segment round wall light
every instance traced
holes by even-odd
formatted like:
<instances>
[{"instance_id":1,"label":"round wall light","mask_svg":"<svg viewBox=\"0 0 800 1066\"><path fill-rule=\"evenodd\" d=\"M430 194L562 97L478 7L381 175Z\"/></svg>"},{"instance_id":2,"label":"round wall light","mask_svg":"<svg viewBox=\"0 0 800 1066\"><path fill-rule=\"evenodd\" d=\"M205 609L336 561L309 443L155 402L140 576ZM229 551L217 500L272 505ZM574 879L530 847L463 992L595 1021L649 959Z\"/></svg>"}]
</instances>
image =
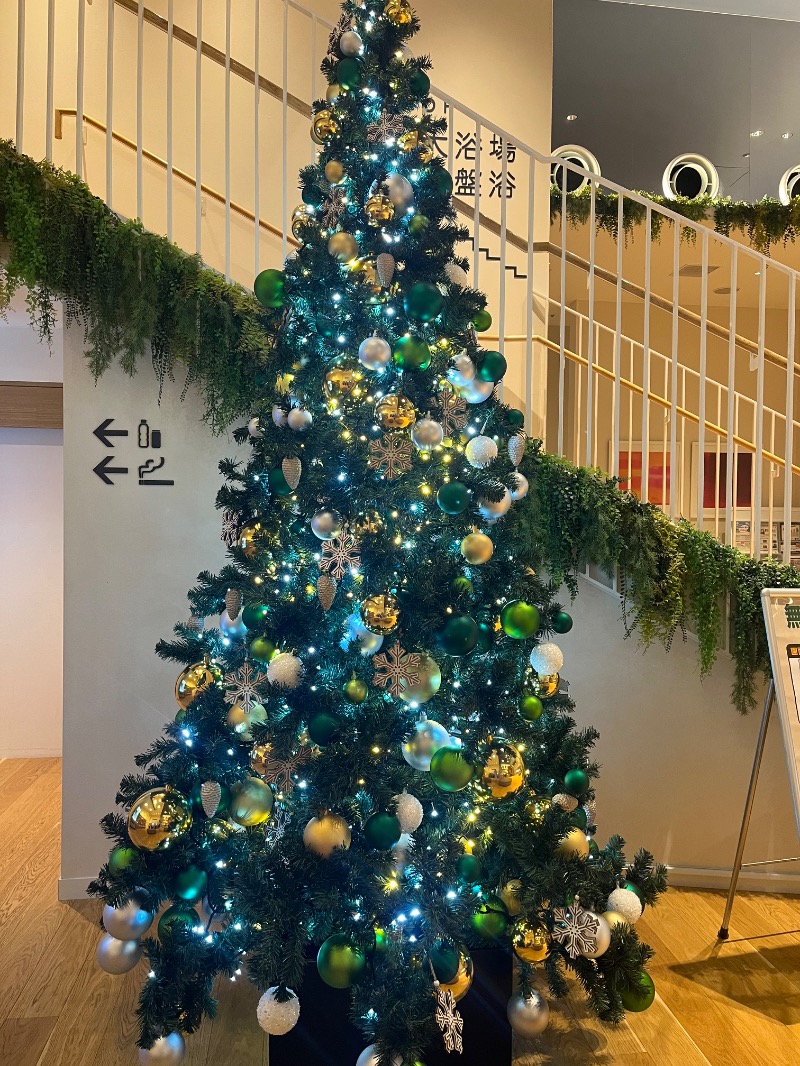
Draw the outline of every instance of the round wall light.
<instances>
[{"instance_id":1,"label":"round wall light","mask_svg":"<svg viewBox=\"0 0 800 1066\"><path fill-rule=\"evenodd\" d=\"M781 203L785 206L789 206L793 198L800 195L800 163L788 169L784 174L781 179L779 187L779 198Z\"/></svg>"},{"instance_id":2,"label":"round wall light","mask_svg":"<svg viewBox=\"0 0 800 1066\"><path fill-rule=\"evenodd\" d=\"M582 168L590 174L600 177L601 173L600 165L594 154L584 147L572 144L568 144L560 147L552 152L552 158L556 161L551 164L551 182L560 189L564 189L564 182L568 192L577 192L587 187L590 180L588 176L571 170L556 160L560 160Z\"/></svg>"},{"instance_id":3,"label":"round wall light","mask_svg":"<svg viewBox=\"0 0 800 1066\"><path fill-rule=\"evenodd\" d=\"M719 195L720 183L718 171L710 160L700 154L686 153L675 157L664 170L662 186L665 197L671 200L680 197L695 199L706 196L715 197Z\"/></svg>"}]
</instances>

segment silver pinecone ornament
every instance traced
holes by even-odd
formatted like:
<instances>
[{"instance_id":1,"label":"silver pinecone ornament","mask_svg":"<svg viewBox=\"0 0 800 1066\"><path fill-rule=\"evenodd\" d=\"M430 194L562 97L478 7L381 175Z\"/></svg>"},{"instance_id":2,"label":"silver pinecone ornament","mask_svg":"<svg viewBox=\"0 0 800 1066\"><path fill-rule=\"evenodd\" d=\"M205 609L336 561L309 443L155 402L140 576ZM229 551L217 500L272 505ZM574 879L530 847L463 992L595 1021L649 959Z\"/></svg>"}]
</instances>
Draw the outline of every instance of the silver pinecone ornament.
<instances>
[{"instance_id":1,"label":"silver pinecone ornament","mask_svg":"<svg viewBox=\"0 0 800 1066\"><path fill-rule=\"evenodd\" d=\"M200 790L202 807L204 812L208 818L214 817L219 807L221 796L221 785L215 781L206 781L201 784Z\"/></svg>"},{"instance_id":2,"label":"silver pinecone ornament","mask_svg":"<svg viewBox=\"0 0 800 1066\"><path fill-rule=\"evenodd\" d=\"M287 457L282 460L282 471L290 489L295 490L299 483L302 471L302 464L300 458Z\"/></svg>"},{"instance_id":3,"label":"silver pinecone ornament","mask_svg":"<svg viewBox=\"0 0 800 1066\"><path fill-rule=\"evenodd\" d=\"M225 606L230 619L235 620L241 610L242 604L242 597L241 592L237 589L228 589L225 595Z\"/></svg>"}]
</instances>

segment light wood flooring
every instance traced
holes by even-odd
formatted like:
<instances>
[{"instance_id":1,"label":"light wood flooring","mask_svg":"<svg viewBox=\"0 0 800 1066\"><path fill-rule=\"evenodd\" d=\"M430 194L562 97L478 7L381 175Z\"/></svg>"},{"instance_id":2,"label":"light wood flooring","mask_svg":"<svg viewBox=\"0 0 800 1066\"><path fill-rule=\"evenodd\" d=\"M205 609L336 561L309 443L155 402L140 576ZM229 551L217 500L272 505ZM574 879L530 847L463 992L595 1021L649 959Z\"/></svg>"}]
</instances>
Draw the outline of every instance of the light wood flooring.
<instances>
[{"instance_id":1,"label":"light wood flooring","mask_svg":"<svg viewBox=\"0 0 800 1066\"><path fill-rule=\"evenodd\" d=\"M720 946L715 939L724 901L719 893L671 890L656 911L648 911L638 927L658 953L650 968L659 997L647 1013L630 1017L618 1030L609 1030L588 1015L579 991L563 1003L551 1003L551 1026L539 1042L517 1046L515 1066L575 1066L579 1064L633 1066L796 1066L800 1061L800 899L743 893L736 902L730 942ZM0 1066L134 1066L135 1010L142 969L121 978L103 974L94 962L99 904L95 902L58 903L56 886L59 866L60 766L59 760L0 760ZM189 1039L186 1066L268 1066L268 1043L255 1022L256 993L246 981L220 983L218 1017Z\"/></svg>"}]
</instances>

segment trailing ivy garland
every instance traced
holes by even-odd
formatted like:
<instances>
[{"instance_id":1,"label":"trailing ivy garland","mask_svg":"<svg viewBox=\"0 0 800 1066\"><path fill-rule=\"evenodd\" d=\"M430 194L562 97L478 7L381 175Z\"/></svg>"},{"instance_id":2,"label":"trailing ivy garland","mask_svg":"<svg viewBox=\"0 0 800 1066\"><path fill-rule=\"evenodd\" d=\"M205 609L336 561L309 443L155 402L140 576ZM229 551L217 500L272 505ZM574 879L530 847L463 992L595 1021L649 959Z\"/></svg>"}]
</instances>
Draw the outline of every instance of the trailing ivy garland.
<instances>
[{"instance_id":1,"label":"trailing ivy garland","mask_svg":"<svg viewBox=\"0 0 800 1066\"><path fill-rule=\"evenodd\" d=\"M87 359L96 378L118 359L127 373L134 374L142 357L150 351L160 375L171 374L179 363L204 397L206 422L217 432L250 413L254 392L263 384L276 318L263 310L249 291L232 284L166 240L116 215L75 176L18 154L9 142L0 142L0 237L9 245L0 259L0 311L22 285L27 287L31 321L43 341L52 336L55 302L62 301L67 315L83 324L87 339ZM673 523L657 509L620 490L616 481L541 452L537 449L536 473L528 496L513 507L506 520L517 523L529 564L540 567L546 559L553 579L576 591L578 571L590 564L620 575L625 626L646 644L660 642L669 647L676 631L691 628L698 637L701 672L707 674L715 660L723 633L722 602L730 597L731 650L735 663L734 705L744 713L753 706L757 675L770 669L759 595L764 587L800 587L800 574L787 566L753 560L684 522ZM588 218L588 196L581 193L568 196L570 222ZM599 224L616 234L616 211L600 195ZM625 230L637 224L639 205L628 201ZM686 203L687 213L701 210L693 200ZM800 211L797 200L786 212Z\"/></svg>"}]
</instances>

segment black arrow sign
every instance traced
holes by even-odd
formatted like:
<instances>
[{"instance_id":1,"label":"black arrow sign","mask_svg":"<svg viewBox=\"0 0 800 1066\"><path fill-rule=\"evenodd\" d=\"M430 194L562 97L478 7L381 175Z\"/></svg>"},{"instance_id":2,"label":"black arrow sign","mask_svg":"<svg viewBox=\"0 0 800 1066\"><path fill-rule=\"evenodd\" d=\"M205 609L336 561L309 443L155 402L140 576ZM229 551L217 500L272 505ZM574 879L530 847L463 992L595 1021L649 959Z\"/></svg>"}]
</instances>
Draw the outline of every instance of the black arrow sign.
<instances>
[{"instance_id":1,"label":"black arrow sign","mask_svg":"<svg viewBox=\"0 0 800 1066\"><path fill-rule=\"evenodd\" d=\"M114 461L114 456L106 455L93 469L97 476L105 483L109 485L115 484L108 475L111 474L128 474L128 468L115 468L108 465Z\"/></svg>"},{"instance_id":2,"label":"black arrow sign","mask_svg":"<svg viewBox=\"0 0 800 1066\"><path fill-rule=\"evenodd\" d=\"M95 430L94 428L93 433L107 448L113 448L115 444L108 438L113 437L121 437L130 435L127 430L113 429L109 428L115 419L107 417Z\"/></svg>"}]
</instances>

